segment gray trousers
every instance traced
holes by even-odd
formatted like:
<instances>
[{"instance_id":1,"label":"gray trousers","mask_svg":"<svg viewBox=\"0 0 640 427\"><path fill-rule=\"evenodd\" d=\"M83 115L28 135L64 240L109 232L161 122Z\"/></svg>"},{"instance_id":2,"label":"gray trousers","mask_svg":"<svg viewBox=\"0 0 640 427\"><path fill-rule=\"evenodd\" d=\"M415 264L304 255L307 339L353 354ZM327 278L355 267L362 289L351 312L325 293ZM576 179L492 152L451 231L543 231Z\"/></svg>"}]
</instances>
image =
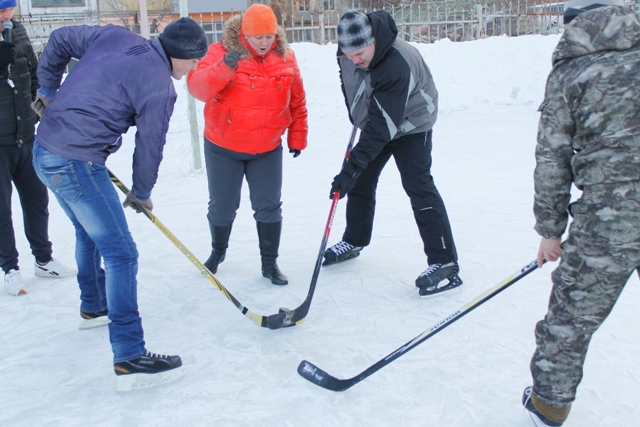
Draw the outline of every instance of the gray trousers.
<instances>
[{"instance_id":1,"label":"gray trousers","mask_svg":"<svg viewBox=\"0 0 640 427\"><path fill-rule=\"evenodd\" d=\"M541 403L560 408L568 407L575 398L576 390L583 376L583 367L591 337L609 315L632 273L640 267L640 181L586 187L582 197L570 206L573 219L558 268L552 274L553 285L547 315L536 325L535 334L537 347L530 366L534 382L534 392Z\"/></svg>"},{"instance_id":2,"label":"gray trousers","mask_svg":"<svg viewBox=\"0 0 640 427\"><path fill-rule=\"evenodd\" d=\"M207 172L209 196L208 213L207 217L210 223L216 226L229 226L235 219L237 210L240 205L242 185L245 176L249 187L251 205L254 212L254 218L257 222L272 223L280 222L282 218L281 202L283 149L281 145L272 151L255 155L232 151L215 145L205 138L205 160Z\"/></svg>"}]
</instances>

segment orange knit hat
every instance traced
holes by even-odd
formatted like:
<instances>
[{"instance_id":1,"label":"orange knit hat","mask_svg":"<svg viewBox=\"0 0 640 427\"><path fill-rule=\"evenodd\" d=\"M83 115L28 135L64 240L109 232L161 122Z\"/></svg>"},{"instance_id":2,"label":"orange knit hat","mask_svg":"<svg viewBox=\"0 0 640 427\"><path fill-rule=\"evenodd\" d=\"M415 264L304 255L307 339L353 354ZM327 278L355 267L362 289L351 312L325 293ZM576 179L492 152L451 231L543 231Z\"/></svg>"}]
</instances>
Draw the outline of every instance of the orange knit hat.
<instances>
[{"instance_id":1,"label":"orange knit hat","mask_svg":"<svg viewBox=\"0 0 640 427\"><path fill-rule=\"evenodd\" d=\"M242 31L245 36L251 36L277 34L278 26L276 16L271 8L263 4L256 3L252 5L246 10L242 19Z\"/></svg>"}]
</instances>

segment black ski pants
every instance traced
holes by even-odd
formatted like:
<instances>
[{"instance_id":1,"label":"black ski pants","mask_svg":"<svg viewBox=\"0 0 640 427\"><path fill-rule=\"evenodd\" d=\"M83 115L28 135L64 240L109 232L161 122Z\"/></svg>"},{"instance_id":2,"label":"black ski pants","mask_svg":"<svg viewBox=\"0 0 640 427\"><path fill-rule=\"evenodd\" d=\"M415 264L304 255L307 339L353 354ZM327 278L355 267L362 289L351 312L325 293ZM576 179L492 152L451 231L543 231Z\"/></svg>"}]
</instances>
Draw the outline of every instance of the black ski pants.
<instances>
[{"instance_id":1,"label":"black ski pants","mask_svg":"<svg viewBox=\"0 0 640 427\"><path fill-rule=\"evenodd\" d=\"M0 266L5 273L18 267L18 254L13 226L11 205L12 197L12 182L18 192L23 214L24 230L33 255L39 262L46 262L51 260L52 246L48 236L48 207L49 197L47 188L36 174L32 164L32 152L33 142L23 144L20 148L16 145L0 145Z\"/></svg>"},{"instance_id":2,"label":"black ski pants","mask_svg":"<svg viewBox=\"0 0 640 427\"><path fill-rule=\"evenodd\" d=\"M343 236L343 240L355 246L367 246L371 240L376 201L376 189L380 175L388 160L393 156L401 176L402 186L409 197L414 215L428 260L429 264L457 261L457 254L448 217L444 203L436 187L430 171L432 160L431 156L432 144L432 131L424 133L406 135L387 143L377 157L372 160L357 179L353 188L347 195L346 229Z\"/></svg>"}]
</instances>

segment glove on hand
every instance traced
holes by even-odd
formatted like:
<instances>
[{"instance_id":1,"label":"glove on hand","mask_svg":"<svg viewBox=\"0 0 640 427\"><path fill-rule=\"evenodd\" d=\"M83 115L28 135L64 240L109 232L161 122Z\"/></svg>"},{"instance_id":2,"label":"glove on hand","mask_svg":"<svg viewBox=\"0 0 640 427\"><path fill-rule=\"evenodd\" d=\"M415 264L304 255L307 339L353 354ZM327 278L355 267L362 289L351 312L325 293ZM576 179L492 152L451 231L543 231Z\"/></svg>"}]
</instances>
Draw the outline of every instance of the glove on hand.
<instances>
[{"instance_id":1,"label":"glove on hand","mask_svg":"<svg viewBox=\"0 0 640 427\"><path fill-rule=\"evenodd\" d=\"M346 161L340 173L334 177L331 188L330 195L330 199L333 199L334 195L337 190L340 190L339 199L342 199L353 187L355 183L361 172L360 168L354 165L350 161Z\"/></svg>"},{"instance_id":2,"label":"glove on hand","mask_svg":"<svg viewBox=\"0 0 640 427\"><path fill-rule=\"evenodd\" d=\"M37 113L40 118L42 118L45 113L45 110L47 107L52 101L52 99L42 96L39 92L36 97L36 99L31 105L32 109Z\"/></svg>"},{"instance_id":3,"label":"glove on hand","mask_svg":"<svg viewBox=\"0 0 640 427\"><path fill-rule=\"evenodd\" d=\"M123 203L123 208L131 207L138 213L143 213L143 209L140 208L141 205L150 211L152 211L153 207L153 202L152 204L151 197L143 201L134 196L132 192L129 192L126 197L125 201Z\"/></svg>"},{"instance_id":4,"label":"glove on hand","mask_svg":"<svg viewBox=\"0 0 640 427\"><path fill-rule=\"evenodd\" d=\"M300 156L301 152L301 150L291 149L290 148L289 153L293 154L293 158Z\"/></svg>"},{"instance_id":5,"label":"glove on hand","mask_svg":"<svg viewBox=\"0 0 640 427\"><path fill-rule=\"evenodd\" d=\"M237 68L237 64L238 62L241 58L241 53L237 51L231 51L225 55L223 59L225 64L230 68L234 70Z\"/></svg>"},{"instance_id":6,"label":"glove on hand","mask_svg":"<svg viewBox=\"0 0 640 427\"><path fill-rule=\"evenodd\" d=\"M14 64L16 59L15 44L5 41L0 43L0 74L4 74L8 73L8 68L10 64Z\"/></svg>"}]
</instances>

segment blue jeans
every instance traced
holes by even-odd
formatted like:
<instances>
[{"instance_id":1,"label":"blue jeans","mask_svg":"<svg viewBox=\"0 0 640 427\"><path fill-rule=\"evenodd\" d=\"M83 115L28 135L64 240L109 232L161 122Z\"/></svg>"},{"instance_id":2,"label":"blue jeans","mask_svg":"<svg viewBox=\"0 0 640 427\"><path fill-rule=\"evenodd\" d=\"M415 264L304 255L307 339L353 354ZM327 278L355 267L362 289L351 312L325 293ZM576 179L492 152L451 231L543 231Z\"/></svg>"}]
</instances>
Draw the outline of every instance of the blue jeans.
<instances>
[{"instance_id":1,"label":"blue jeans","mask_svg":"<svg viewBox=\"0 0 640 427\"><path fill-rule=\"evenodd\" d=\"M77 277L81 293L81 311L95 312L109 308L109 332L115 363L140 357L144 350L143 331L137 305L137 287L138 253L127 224L123 209L114 186L111 182L105 165L71 159L53 154L45 149L36 140L33 150L33 164L37 174L47 187L51 189L63 209L74 225L76 234L76 260L79 272ZM100 264L104 259L104 270Z\"/></svg>"}]
</instances>

